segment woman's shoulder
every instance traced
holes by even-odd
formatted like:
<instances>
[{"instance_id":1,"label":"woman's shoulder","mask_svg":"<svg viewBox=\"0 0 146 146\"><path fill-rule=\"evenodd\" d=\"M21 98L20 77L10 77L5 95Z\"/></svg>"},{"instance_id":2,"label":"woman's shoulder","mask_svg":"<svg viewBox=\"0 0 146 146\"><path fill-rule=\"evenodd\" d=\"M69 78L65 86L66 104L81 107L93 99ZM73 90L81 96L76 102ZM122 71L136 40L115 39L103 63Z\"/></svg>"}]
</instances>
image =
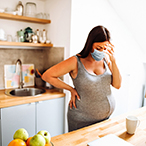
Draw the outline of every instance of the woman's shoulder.
<instances>
[{"instance_id":1,"label":"woman's shoulder","mask_svg":"<svg viewBox=\"0 0 146 146\"><path fill-rule=\"evenodd\" d=\"M77 63L78 65L77 61L77 57L76 56L72 56L70 57L64 61L63 60L64 64L63 62L63 66L66 70L67 68L69 72L72 77L74 77L74 75L77 69Z\"/></svg>"},{"instance_id":2,"label":"woman's shoulder","mask_svg":"<svg viewBox=\"0 0 146 146\"><path fill-rule=\"evenodd\" d=\"M71 57L67 60L73 61L75 64L77 61L79 56L77 55L75 55Z\"/></svg>"},{"instance_id":3,"label":"woman's shoulder","mask_svg":"<svg viewBox=\"0 0 146 146\"><path fill-rule=\"evenodd\" d=\"M66 66L70 66L72 68L76 68L77 62L77 57L76 56L72 56L67 59L63 61L63 64Z\"/></svg>"}]
</instances>

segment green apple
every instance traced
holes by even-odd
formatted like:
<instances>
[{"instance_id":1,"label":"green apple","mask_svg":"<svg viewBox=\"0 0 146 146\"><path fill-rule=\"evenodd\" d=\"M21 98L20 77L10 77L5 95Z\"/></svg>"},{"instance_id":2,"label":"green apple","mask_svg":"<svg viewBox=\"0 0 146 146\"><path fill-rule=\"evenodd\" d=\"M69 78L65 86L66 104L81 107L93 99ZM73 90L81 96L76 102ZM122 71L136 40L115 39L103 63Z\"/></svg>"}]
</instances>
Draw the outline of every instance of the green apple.
<instances>
[{"instance_id":1,"label":"green apple","mask_svg":"<svg viewBox=\"0 0 146 146\"><path fill-rule=\"evenodd\" d=\"M29 136L27 131L23 128L18 129L14 134L13 137L15 139L21 139L25 141L27 140Z\"/></svg>"},{"instance_id":2,"label":"green apple","mask_svg":"<svg viewBox=\"0 0 146 146\"><path fill-rule=\"evenodd\" d=\"M51 137L50 133L49 132L45 130L42 130L37 133L40 134L45 138L46 142L46 143L50 143Z\"/></svg>"},{"instance_id":3,"label":"green apple","mask_svg":"<svg viewBox=\"0 0 146 146\"><path fill-rule=\"evenodd\" d=\"M46 142L43 136L39 134L35 134L37 135L34 135L31 139L29 143L30 146L45 146Z\"/></svg>"}]
</instances>

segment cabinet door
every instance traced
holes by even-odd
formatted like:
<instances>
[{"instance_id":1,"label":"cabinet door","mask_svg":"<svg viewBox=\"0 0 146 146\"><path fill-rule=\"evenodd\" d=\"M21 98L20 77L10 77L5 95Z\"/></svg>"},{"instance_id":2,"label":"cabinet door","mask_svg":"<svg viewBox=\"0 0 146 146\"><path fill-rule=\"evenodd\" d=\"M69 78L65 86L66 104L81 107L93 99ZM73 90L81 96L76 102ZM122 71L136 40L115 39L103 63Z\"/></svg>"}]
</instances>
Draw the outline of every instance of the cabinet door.
<instances>
[{"instance_id":1,"label":"cabinet door","mask_svg":"<svg viewBox=\"0 0 146 146\"><path fill-rule=\"evenodd\" d=\"M13 136L16 130L20 129L18 128L23 128L27 130L29 134L29 136L33 136L35 133L35 103L30 103L32 104L27 104L15 106L6 108L2 108L1 111L1 125L0 125L2 140L2 146L7 146L12 139L13 141Z\"/></svg>"},{"instance_id":2,"label":"cabinet door","mask_svg":"<svg viewBox=\"0 0 146 146\"><path fill-rule=\"evenodd\" d=\"M51 137L61 134L65 133L64 132L64 98L58 98L49 100L45 101L39 102L37 104L37 132L41 130L45 130L49 131L49 132L51 135Z\"/></svg>"}]
</instances>

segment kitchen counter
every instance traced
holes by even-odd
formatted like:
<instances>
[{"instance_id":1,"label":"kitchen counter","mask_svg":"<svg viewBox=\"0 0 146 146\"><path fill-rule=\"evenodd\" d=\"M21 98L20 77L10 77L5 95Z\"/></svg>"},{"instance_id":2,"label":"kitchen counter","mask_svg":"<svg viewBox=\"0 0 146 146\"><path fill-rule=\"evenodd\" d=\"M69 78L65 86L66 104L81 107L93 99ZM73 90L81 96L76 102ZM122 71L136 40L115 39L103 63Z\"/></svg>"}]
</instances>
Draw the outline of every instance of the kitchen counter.
<instances>
[{"instance_id":1,"label":"kitchen counter","mask_svg":"<svg viewBox=\"0 0 146 146\"><path fill-rule=\"evenodd\" d=\"M0 90L0 108L3 108L17 105L30 103L35 102L46 100L58 98L63 97L65 97L65 93L62 92L56 89L46 89L45 88L46 92L40 95L35 96L19 97L9 96L5 94L5 90Z\"/></svg>"},{"instance_id":2,"label":"kitchen counter","mask_svg":"<svg viewBox=\"0 0 146 146\"><path fill-rule=\"evenodd\" d=\"M54 137L53 136L51 140L55 146L87 146L87 143L91 141L95 140L109 134L114 134L132 144L135 146L146 146L146 106L138 109L124 114L110 119L104 121L87 127L71 132L60 135ZM126 132L126 122L125 120L127 115L133 115L137 116L140 120L140 124L136 131L134 135L131 135Z\"/></svg>"}]
</instances>

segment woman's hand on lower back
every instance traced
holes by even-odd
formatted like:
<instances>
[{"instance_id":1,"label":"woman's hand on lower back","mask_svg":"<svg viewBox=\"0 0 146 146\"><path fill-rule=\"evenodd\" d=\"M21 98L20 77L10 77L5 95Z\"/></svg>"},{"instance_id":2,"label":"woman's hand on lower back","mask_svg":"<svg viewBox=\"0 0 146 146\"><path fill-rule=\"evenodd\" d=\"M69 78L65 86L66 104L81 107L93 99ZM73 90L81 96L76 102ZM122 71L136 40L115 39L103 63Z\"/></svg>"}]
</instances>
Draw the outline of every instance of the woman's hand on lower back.
<instances>
[{"instance_id":1,"label":"woman's hand on lower back","mask_svg":"<svg viewBox=\"0 0 146 146\"><path fill-rule=\"evenodd\" d=\"M69 103L70 109L72 109L73 105L76 109L77 108L76 103L76 97L79 101L80 99L80 98L76 90L76 89L73 88L70 92L71 92L71 99Z\"/></svg>"}]
</instances>

